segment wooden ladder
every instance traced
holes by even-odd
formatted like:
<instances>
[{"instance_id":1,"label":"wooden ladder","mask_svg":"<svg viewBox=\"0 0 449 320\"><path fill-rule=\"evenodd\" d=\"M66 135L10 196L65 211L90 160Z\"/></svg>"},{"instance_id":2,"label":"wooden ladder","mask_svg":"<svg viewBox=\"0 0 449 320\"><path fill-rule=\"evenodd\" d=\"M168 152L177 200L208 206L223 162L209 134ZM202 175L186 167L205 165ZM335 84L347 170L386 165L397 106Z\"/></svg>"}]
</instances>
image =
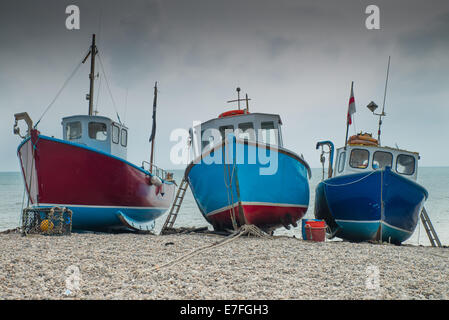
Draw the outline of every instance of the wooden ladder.
<instances>
[{"instance_id":1,"label":"wooden ladder","mask_svg":"<svg viewBox=\"0 0 449 320\"><path fill-rule=\"evenodd\" d=\"M188 187L188 183L185 177L184 176L179 187L178 188L177 193L169 213L165 222L160 232L161 235L166 234L168 230L172 229L177 217L186 192Z\"/></svg>"},{"instance_id":2,"label":"wooden ladder","mask_svg":"<svg viewBox=\"0 0 449 320\"><path fill-rule=\"evenodd\" d=\"M423 224L428 237L432 246L434 247L439 246L437 247L442 247L441 243L438 237L425 208L423 206L420 217Z\"/></svg>"}]
</instances>

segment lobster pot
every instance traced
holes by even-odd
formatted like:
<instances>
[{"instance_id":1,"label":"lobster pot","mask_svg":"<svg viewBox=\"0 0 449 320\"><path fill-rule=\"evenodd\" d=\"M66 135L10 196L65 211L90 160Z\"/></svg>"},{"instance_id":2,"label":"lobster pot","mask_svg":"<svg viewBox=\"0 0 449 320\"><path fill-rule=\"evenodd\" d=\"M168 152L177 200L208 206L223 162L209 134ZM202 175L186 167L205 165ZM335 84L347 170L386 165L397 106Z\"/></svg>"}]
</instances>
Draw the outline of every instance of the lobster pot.
<instances>
[{"instance_id":1,"label":"lobster pot","mask_svg":"<svg viewBox=\"0 0 449 320\"><path fill-rule=\"evenodd\" d=\"M72 228L72 213L71 209L54 207L52 208L24 208L22 216L22 232L24 235L29 234L58 235L70 235Z\"/></svg>"}]
</instances>

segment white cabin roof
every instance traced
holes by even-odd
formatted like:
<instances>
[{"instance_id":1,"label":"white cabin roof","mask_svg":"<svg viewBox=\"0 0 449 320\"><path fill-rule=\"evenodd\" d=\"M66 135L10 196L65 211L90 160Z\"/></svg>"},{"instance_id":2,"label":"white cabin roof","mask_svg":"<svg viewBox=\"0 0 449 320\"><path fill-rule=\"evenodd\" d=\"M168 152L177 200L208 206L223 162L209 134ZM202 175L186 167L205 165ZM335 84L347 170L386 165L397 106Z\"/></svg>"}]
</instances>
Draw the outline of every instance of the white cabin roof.
<instances>
[{"instance_id":1,"label":"white cabin roof","mask_svg":"<svg viewBox=\"0 0 449 320\"><path fill-rule=\"evenodd\" d=\"M196 158L206 146L210 146L217 144L224 138L226 130L231 130L235 133L236 137L253 141L260 141L264 143L281 146L283 145L281 128L282 122L280 116L276 114L256 113L249 113L215 118L204 122L191 129L190 135L193 142L199 145L193 148Z\"/></svg>"}]
</instances>

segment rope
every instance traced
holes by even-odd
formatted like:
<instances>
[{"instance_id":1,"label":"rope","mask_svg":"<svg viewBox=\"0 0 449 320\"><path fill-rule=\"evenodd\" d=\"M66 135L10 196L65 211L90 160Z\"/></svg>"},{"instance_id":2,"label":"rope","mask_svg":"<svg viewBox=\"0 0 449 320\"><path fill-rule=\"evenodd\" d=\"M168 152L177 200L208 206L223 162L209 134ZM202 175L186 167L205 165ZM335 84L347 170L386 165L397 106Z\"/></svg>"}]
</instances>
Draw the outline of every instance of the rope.
<instances>
[{"instance_id":1,"label":"rope","mask_svg":"<svg viewBox=\"0 0 449 320\"><path fill-rule=\"evenodd\" d=\"M224 172L224 183L226 188L228 204L230 207L230 214L231 220L233 227L234 230L237 230L238 228L235 216L235 210L233 197L232 186L233 179L236 165L234 160L233 162L232 175L231 173L230 166L231 165L226 163L226 157L228 154L228 149L226 149L226 143L224 149L227 150L225 154L225 160L223 164ZM228 175L229 179L229 185L227 184L226 175ZM229 196L229 192L231 193L231 197Z\"/></svg>"},{"instance_id":2,"label":"rope","mask_svg":"<svg viewBox=\"0 0 449 320\"><path fill-rule=\"evenodd\" d=\"M122 124L121 119L120 121L119 113L118 113L115 101L112 95L111 89L110 88L108 79L106 75L104 67L102 61L100 53L98 51L98 55L103 75L106 81L108 91L112 101L114 109L116 113L117 118L120 124Z\"/></svg>"},{"instance_id":3,"label":"rope","mask_svg":"<svg viewBox=\"0 0 449 320\"><path fill-rule=\"evenodd\" d=\"M339 184L341 185L327 183L327 182L323 181L321 182L328 186L338 187L345 186L357 183L367 178L371 175L375 173L376 173L376 171L372 171L372 172L365 176L355 181L349 182L350 183Z\"/></svg>"},{"instance_id":4,"label":"rope","mask_svg":"<svg viewBox=\"0 0 449 320\"><path fill-rule=\"evenodd\" d=\"M76 73L82 64L82 59L76 66L72 73L70 75L66 80L63 85L58 92L54 98L51 102L47 107L39 119L34 126L35 129L45 115L53 105L59 96Z\"/></svg>"},{"instance_id":5,"label":"rope","mask_svg":"<svg viewBox=\"0 0 449 320\"><path fill-rule=\"evenodd\" d=\"M194 250L174 260L164 264L160 266L156 265L151 271L159 271L160 269L175 265L184 261L202 252L207 250L207 249L220 247L233 241L244 235L252 235L258 237L263 237L265 238L269 236L254 225L243 225L242 227L233 233L229 236L222 240L214 243Z\"/></svg>"},{"instance_id":6,"label":"rope","mask_svg":"<svg viewBox=\"0 0 449 320\"><path fill-rule=\"evenodd\" d=\"M324 180L325 172L324 166L325 160L325 156L328 154L330 154L330 151L325 151L322 145L322 151L320 157L320 161L322 165L322 180Z\"/></svg>"}]
</instances>

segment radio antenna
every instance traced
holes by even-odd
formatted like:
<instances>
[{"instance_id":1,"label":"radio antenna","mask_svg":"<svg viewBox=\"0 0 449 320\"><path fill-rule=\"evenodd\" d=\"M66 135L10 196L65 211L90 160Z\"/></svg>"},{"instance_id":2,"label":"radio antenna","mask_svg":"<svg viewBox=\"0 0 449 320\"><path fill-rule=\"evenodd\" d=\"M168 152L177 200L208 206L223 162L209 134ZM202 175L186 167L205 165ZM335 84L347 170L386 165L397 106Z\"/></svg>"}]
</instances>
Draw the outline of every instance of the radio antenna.
<instances>
[{"instance_id":1,"label":"radio antenna","mask_svg":"<svg viewBox=\"0 0 449 320\"><path fill-rule=\"evenodd\" d=\"M386 80L384 94L383 104L382 113L378 114L379 116L378 138L378 144L381 145L381 133L382 117L386 116L385 112L385 105L387 89L388 84L389 74L390 64L391 56L389 56L387 70Z\"/></svg>"}]
</instances>

